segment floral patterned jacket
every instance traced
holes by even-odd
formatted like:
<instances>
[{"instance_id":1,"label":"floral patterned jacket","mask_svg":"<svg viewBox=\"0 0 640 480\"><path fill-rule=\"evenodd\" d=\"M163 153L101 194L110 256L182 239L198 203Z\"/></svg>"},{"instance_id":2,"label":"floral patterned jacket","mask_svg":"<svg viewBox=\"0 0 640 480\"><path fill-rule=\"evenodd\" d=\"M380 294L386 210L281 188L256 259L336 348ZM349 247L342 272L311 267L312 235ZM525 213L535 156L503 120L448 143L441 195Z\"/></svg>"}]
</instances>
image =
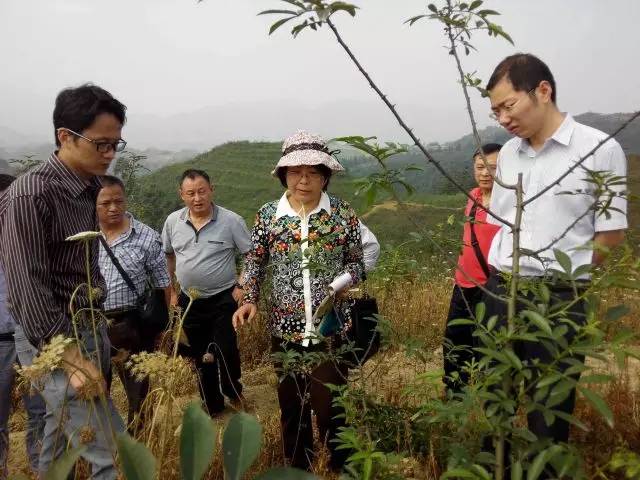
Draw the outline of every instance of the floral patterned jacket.
<instances>
[{"instance_id":1,"label":"floral patterned jacket","mask_svg":"<svg viewBox=\"0 0 640 480\"><path fill-rule=\"evenodd\" d=\"M271 289L269 297L269 330L272 335L286 338L306 345L311 331L315 331L320 320L312 321L312 316L327 293L329 284L338 277L347 273L353 285L362 280L364 274L363 253L358 218L348 203L323 192L319 206L304 219L297 215L291 207L285 194L280 200L265 204L258 212L252 232L252 249L246 256L243 282L245 290L244 303L257 303L262 285L268 272L271 276ZM344 333L351 327L350 302L345 301L335 304L343 321L343 327L339 332Z\"/></svg>"}]
</instances>

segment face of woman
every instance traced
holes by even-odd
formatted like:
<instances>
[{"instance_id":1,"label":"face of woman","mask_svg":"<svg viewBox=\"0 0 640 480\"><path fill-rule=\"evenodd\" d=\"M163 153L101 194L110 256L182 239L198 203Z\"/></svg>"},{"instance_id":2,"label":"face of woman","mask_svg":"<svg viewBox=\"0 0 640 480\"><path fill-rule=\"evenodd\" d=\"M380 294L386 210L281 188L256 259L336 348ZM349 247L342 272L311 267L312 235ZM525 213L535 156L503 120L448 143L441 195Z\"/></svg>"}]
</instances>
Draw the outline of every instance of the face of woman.
<instances>
[{"instance_id":1,"label":"face of woman","mask_svg":"<svg viewBox=\"0 0 640 480\"><path fill-rule=\"evenodd\" d=\"M313 166L296 166L287 168L286 177L287 188L290 195L296 201L303 204L309 204L319 202L324 185L326 181L320 170Z\"/></svg>"}]
</instances>

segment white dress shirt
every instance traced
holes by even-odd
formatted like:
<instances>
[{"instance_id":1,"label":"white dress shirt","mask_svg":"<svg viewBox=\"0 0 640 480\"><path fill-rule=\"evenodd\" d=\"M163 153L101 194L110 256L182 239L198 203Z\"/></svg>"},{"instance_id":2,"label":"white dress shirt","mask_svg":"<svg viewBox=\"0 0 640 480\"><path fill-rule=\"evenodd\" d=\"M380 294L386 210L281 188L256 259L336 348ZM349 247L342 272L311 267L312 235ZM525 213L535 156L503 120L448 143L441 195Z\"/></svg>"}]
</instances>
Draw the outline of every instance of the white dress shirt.
<instances>
[{"instance_id":1,"label":"white dress shirt","mask_svg":"<svg viewBox=\"0 0 640 480\"><path fill-rule=\"evenodd\" d=\"M570 257L573 269L581 265L591 264L593 249L587 246L593 239L596 232L627 229L627 197L612 196L610 206L620 211L609 210L610 217L596 211L591 211L584 215L596 201L594 184L587 181L589 171L608 171L617 176L626 176L626 157L618 142L611 138L569 175L527 206L523 212L521 232L521 248L535 251L545 248L537 257L522 256L520 260L520 274L527 276L543 276L550 270L562 270L553 253L553 249L559 249ZM519 173L523 173L524 201L532 197L556 180L608 135L577 122L567 113L564 121L539 151L535 151L526 139L516 138L509 140L500 151L498 158L497 177L507 184L515 184ZM511 229L503 225L494 238L489 253L489 263L500 271L507 272L512 270L513 241ZM493 188L490 206L491 211L510 222L515 222L515 192L501 187L496 183ZM617 185L610 188L617 192L625 192L626 185ZM488 222L500 225L498 220L488 215ZM550 248L546 247L564 234L566 229L570 230ZM612 194L605 192L599 200L606 200ZM575 225L569 228L581 216Z\"/></svg>"}]
</instances>

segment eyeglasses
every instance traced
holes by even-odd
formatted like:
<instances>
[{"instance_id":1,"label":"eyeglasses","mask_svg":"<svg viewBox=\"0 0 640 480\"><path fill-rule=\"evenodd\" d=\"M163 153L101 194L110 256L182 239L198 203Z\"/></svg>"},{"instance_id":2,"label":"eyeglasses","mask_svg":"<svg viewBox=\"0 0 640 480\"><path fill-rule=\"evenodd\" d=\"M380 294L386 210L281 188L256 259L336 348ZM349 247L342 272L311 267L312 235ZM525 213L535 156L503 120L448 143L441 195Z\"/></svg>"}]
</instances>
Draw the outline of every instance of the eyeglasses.
<instances>
[{"instance_id":1,"label":"eyeglasses","mask_svg":"<svg viewBox=\"0 0 640 480\"><path fill-rule=\"evenodd\" d=\"M301 179L305 175L310 180L314 181L323 178L323 174L319 172L315 171L309 171L303 172L305 171L291 170L287 169L286 176L293 180L297 180Z\"/></svg>"},{"instance_id":2,"label":"eyeglasses","mask_svg":"<svg viewBox=\"0 0 640 480\"><path fill-rule=\"evenodd\" d=\"M126 148L127 142L121 139L115 142L97 141L86 137L70 129L66 128L61 128L76 136L81 138L95 145L98 152L103 153L107 153L111 150L114 150L116 152L122 152Z\"/></svg>"},{"instance_id":3,"label":"eyeglasses","mask_svg":"<svg viewBox=\"0 0 640 480\"><path fill-rule=\"evenodd\" d=\"M490 118L496 121L499 121L502 112L509 114L513 111L516 106L522 99L531 95L535 91L537 87L527 92L526 96L521 97L510 105L505 105L501 107L497 108L489 114Z\"/></svg>"}]
</instances>

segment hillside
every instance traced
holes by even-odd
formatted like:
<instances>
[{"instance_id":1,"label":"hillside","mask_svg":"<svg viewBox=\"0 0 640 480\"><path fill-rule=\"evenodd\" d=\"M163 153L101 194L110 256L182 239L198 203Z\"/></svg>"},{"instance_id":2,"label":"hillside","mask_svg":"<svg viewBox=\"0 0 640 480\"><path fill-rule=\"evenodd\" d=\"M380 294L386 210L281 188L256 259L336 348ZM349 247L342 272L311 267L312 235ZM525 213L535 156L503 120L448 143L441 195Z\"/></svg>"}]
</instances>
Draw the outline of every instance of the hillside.
<instances>
[{"instance_id":1,"label":"hillside","mask_svg":"<svg viewBox=\"0 0 640 480\"><path fill-rule=\"evenodd\" d=\"M195 157L191 160L167 166L142 178L140 198L144 199L144 207L143 218L153 226L159 228L167 214L181 206L181 201L177 192L180 175L186 168L198 168L208 171L216 187L216 201L238 213L251 222L258 208L263 204L280 196L283 190L278 179L272 177L270 173L280 156L280 144L268 142L251 142L245 141L227 143ZM330 191L349 200L354 200L351 178L345 175L338 175L332 179Z\"/></svg>"}]
</instances>

